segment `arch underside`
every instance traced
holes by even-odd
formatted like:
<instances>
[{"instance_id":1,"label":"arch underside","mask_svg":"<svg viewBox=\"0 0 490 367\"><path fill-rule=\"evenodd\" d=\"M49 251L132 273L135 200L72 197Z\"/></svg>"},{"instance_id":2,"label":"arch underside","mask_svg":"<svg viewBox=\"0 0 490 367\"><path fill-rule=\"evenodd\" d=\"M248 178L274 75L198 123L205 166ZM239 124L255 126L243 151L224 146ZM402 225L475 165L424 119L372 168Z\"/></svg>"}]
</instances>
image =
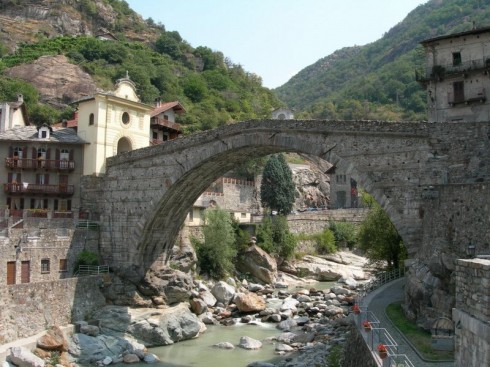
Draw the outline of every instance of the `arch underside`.
<instances>
[{"instance_id":1,"label":"arch underside","mask_svg":"<svg viewBox=\"0 0 490 367\"><path fill-rule=\"evenodd\" d=\"M340 167L351 175L360 185L368 190L387 212L408 247L416 251L415 243L419 240L421 221L417 214L417 204L414 200L420 190L420 181L402 182L388 179L386 170L395 155L419 154L427 150L425 138L413 137L412 148L399 150L400 144L393 142L406 137L371 134L366 136L310 130L293 132L280 130L246 131L236 134L216 136L197 146L193 146L173 153L172 159L187 158L180 160L181 170L180 175L172 178L172 183L154 204L152 210L142 213L140 219L128 241L131 248L135 248L138 255L133 262L142 266L139 272L141 277L145 271L162 252L168 253L174 242L189 210L197 199L214 181L225 173L253 158L280 152L294 152L318 157ZM395 169L396 174L406 169L405 165ZM161 154L162 159L170 160L170 154ZM402 195L413 195L409 198ZM388 148L395 145L396 149ZM409 200L412 205L406 205ZM384 148L383 153L378 151ZM398 195L395 201L394 195Z\"/></svg>"}]
</instances>

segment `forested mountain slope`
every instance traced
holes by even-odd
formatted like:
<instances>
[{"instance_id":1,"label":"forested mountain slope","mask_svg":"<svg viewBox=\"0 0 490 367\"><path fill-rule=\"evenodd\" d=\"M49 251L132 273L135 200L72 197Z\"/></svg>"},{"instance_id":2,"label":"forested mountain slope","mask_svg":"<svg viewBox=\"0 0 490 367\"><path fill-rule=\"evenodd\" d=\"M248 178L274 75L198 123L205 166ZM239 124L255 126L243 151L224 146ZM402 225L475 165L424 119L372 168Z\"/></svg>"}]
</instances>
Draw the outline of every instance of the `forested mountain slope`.
<instances>
[{"instance_id":1,"label":"forested mountain slope","mask_svg":"<svg viewBox=\"0 0 490 367\"><path fill-rule=\"evenodd\" d=\"M246 72L239 64L235 64L221 53L204 46L192 47L176 31L166 32L164 24L157 24L151 19L144 20L132 10L124 0L0 0L0 101L15 100L17 93L23 93L34 123L53 122L63 117L69 118L73 112L69 106L70 101L66 95L53 96L44 95L25 76L35 74L40 66L32 63L44 61L41 57L56 58L56 63L62 63L61 55L66 56L69 62L80 67L82 72L73 75L80 75L86 71L100 89L111 90L115 81L128 73L137 86L137 91L144 103L151 103L158 98L164 101L180 100L187 112L179 121L187 132L209 129L220 125L248 119L270 117L272 109L281 105L274 93L263 86L261 78L255 74ZM115 36L116 41L105 41L96 37L100 32ZM53 77L59 78L60 85L67 82L60 65L60 72ZM69 80L75 84L84 80Z\"/></svg>"},{"instance_id":2,"label":"forested mountain slope","mask_svg":"<svg viewBox=\"0 0 490 367\"><path fill-rule=\"evenodd\" d=\"M305 68L283 85L275 90L280 99L296 111L296 117L331 119L372 119L395 120L426 120L426 99L425 92L415 80L415 70L424 68L425 63L424 52L419 43L425 39L472 29L474 26L481 27L490 26L490 0L431 0L409 13L404 20L389 30L380 40L364 46L341 49Z\"/></svg>"}]
</instances>

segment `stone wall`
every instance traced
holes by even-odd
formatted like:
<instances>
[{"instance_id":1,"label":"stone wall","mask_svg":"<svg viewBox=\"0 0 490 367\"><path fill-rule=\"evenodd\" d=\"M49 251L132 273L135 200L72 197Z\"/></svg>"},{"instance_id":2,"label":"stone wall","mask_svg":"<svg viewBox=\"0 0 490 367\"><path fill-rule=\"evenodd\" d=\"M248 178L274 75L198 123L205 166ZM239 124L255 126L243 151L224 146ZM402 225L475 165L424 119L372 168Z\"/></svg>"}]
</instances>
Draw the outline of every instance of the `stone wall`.
<instances>
[{"instance_id":1,"label":"stone wall","mask_svg":"<svg viewBox=\"0 0 490 367\"><path fill-rule=\"evenodd\" d=\"M84 249L98 254L98 240L99 234L97 229L49 228L28 227L23 229L11 229L6 237L0 237L0 251L2 262L0 269L0 277L2 284L6 284L7 274L7 263L15 263L15 284L20 284L22 280L22 263L28 263L29 271L28 282L42 282L56 280L71 277L74 271L74 267L78 254ZM42 261L49 261L49 270L42 269ZM60 260L66 260L66 269L60 269Z\"/></svg>"},{"instance_id":2,"label":"stone wall","mask_svg":"<svg viewBox=\"0 0 490 367\"><path fill-rule=\"evenodd\" d=\"M453 310L452 316L455 324L455 366L474 367L486 366L490 365L490 260L480 259L473 259L469 260L456 260L456 306Z\"/></svg>"},{"instance_id":3,"label":"stone wall","mask_svg":"<svg viewBox=\"0 0 490 367\"><path fill-rule=\"evenodd\" d=\"M54 324L60 326L88 319L92 312L105 305L105 299L100 291L100 287L104 286L104 279L100 276L86 276L88 277L64 279L56 281L21 284L0 287L0 345L19 339L31 336L45 330Z\"/></svg>"},{"instance_id":4,"label":"stone wall","mask_svg":"<svg viewBox=\"0 0 490 367\"><path fill-rule=\"evenodd\" d=\"M377 365L375 362L372 354L362 336L360 333L359 329L352 325L352 327L350 328L348 340L345 346L344 353L344 360L341 367L376 367Z\"/></svg>"},{"instance_id":5,"label":"stone wall","mask_svg":"<svg viewBox=\"0 0 490 367\"><path fill-rule=\"evenodd\" d=\"M336 210L329 210L314 212L307 212L288 216L288 222L289 228L292 233L301 233L301 232L309 234L321 232L324 228L328 227L330 221L345 221L357 225L361 223L365 218L368 212L368 209L338 209Z\"/></svg>"}]
</instances>

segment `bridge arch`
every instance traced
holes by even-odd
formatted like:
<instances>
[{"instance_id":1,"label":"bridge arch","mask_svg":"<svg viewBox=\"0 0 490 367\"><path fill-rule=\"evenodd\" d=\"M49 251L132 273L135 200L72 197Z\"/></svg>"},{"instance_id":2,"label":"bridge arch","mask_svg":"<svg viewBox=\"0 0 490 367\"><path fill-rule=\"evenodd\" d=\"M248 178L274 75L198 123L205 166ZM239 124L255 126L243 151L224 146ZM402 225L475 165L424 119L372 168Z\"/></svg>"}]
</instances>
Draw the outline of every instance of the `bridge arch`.
<instances>
[{"instance_id":1,"label":"bridge arch","mask_svg":"<svg viewBox=\"0 0 490 367\"><path fill-rule=\"evenodd\" d=\"M161 253L171 248L190 208L202 192L221 175L252 158L280 152L297 152L320 158L340 167L348 173L377 200L386 211L412 254L418 251L423 239L424 214L428 205L433 205L427 192L429 187L439 187L448 183L447 161L437 159L437 149L441 149L441 140L434 139L434 134L439 134L440 126L418 123L410 123L327 121L265 120L244 122L197 134L160 145L128 152L108 159L106 175L100 192L89 201L103 217L101 228L101 249L103 258L115 269L123 271L127 278L137 280L142 278L147 270ZM458 129L464 130L467 126Z\"/></svg>"}]
</instances>

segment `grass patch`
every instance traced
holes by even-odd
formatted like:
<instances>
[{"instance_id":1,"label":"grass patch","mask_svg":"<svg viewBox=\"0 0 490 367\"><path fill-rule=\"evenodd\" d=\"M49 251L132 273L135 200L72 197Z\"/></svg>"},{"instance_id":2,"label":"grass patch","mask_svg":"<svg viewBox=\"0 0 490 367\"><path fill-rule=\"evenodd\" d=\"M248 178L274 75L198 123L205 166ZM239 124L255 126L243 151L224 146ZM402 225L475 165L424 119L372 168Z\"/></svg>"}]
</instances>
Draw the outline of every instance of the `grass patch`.
<instances>
[{"instance_id":1,"label":"grass patch","mask_svg":"<svg viewBox=\"0 0 490 367\"><path fill-rule=\"evenodd\" d=\"M433 350L431 343L431 333L419 327L413 322L406 318L400 303L392 303L386 309L386 314L397 328L398 328L419 352L424 358L432 360L450 360L454 359L454 352L442 351Z\"/></svg>"}]
</instances>

